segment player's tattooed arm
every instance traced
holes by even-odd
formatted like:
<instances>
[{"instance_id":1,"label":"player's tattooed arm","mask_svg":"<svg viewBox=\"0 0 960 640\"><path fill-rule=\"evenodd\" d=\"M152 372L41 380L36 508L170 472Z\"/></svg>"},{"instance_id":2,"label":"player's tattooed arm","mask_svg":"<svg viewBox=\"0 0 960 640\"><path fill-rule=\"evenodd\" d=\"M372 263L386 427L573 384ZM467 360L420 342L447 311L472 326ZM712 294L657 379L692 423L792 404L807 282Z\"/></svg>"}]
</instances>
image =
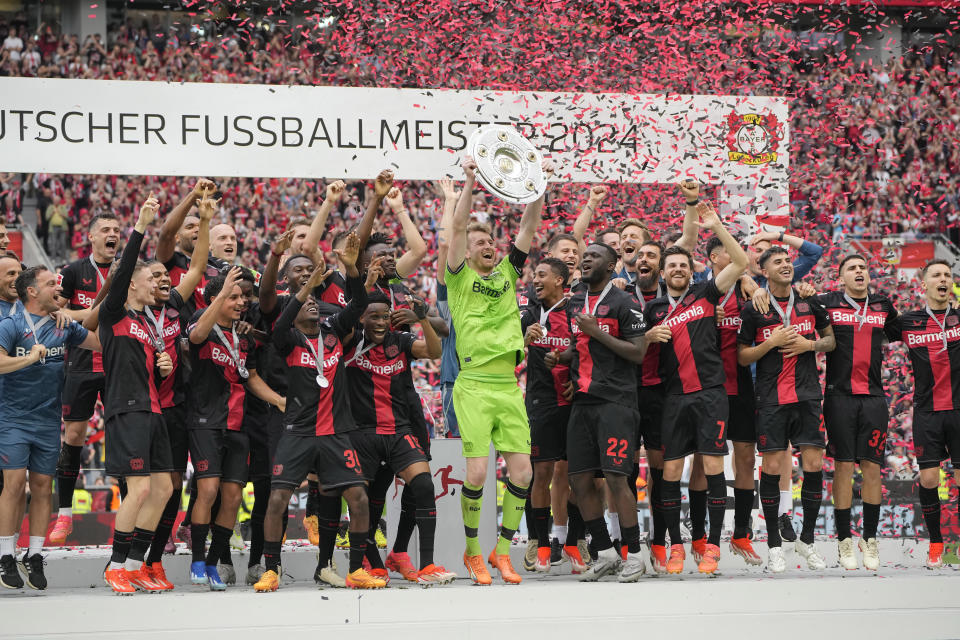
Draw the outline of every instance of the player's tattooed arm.
<instances>
[{"instance_id":1,"label":"player's tattooed arm","mask_svg":"<svg viewBox=\"0 0 960 640\"><path fill-rule=\"evenodd\" d=\"M738 344L738 363L742 366L748 366L758 361L770 351L775 348L782 347L793 342L798 335L794 327L787 327L780 325L773 330L769 338L757 345Z\"/></svg>"},{"instance_id":2,"label":"player's tattooed arm","mask_svg":"<svg viewBox=\"0 0 960 640\"><path fill-rule=\"evenodd\" d=\"M816 340L811 340L796 334L793 339L784 346L783 351L784 357L789 357L796 356L809 351L818 352L829 352L834 350L836 346L835 336L831 326L827 326L819 330L821 336Z\"/></svg>"},{"instance_id":3,"label":"player's tattooed arm","mask_svg":"<svg viewBox=\"0 0 960 640\"><path fill-rule=\"evenodd\" d=\"M195 324L189 335L190 343L201 345L208 337L216 323L216 319L222 306L232 293L241 273L241 267L236 266L230 269L226 277L222 289L205 310Z\"/></svg>"},{"instance_id":4,"label":"player's tattooed arm","mask_svg":"<svg viewBox=\"0 0 960 640\"><path fill-rule=\"evenodd\" d=\"M206 193L198 204L198 215L199 219L198 236L194 250L191 256L190 267L176 288L182 299L186 300L190 298L200 283L206 268L209 255L210 241L210 224L220 200L210 198Z\"/></svg>"},{"instance_id":5,"label":"player's tattooed arm","mask_svg":"<svg viewBox=\"0 0 960 640\"><path fill-rule=\"evenodd\" d=\"M215 183L205 178L199 178L192 190L171 212L167 217L162 226L159 235L155 258L160 262L167 263L172 257L176 248L177 234L183 224L186 217L191 208L204 196L212 196L216 189Z\"/></svg>"}]
</instances>

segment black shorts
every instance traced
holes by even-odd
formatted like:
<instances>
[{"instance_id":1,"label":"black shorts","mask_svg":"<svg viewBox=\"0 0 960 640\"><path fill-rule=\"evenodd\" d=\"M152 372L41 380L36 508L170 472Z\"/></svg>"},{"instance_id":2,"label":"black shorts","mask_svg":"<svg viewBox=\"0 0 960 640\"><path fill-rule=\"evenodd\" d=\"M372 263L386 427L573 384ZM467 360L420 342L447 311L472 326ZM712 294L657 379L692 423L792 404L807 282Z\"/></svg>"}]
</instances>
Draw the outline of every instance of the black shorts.
<instances>
[{"instance_id":1,"label":"black shorts","mask_svg":"<svg viewBox=\"0 0 960 640\"><path fill-rule=\"evenodd\" d=\"M540 407L532 411L528 408L528 414L530 426L531 452L531 462L547 462L567 459L567 427L570 417L571 405L556 406Z\"/></svg>"},{"instance_id":2,"label":"black shorts","mask_svg":"<svg viewBox=\"0 0 960 640\"><path fill-rule=\"evenodd\" d=\"M296 489L301 484L309 471L316 470L321 487L325 490L335 488L365 484L362 467L348 435L338 434L319 436L303 436L285 432L281 437L273 463L271 488Z\"/></svg>"},{"instance_id":3,"label":"black shorts","mask_svg":"<svg viewBox=\"0 0 960 640\"><path fill-rule=\"evenodd\" d=\"M693 453L700 453L704 455L724 455L728 454L727 439L727 418L728 404L726 400L726 391L724 387L715 387L690 393L668 396L664 405L663 418L661 431L663 440L665 460L674 460L683 458Z\"/></svg>"},{"instance_id":4,"label":"black shorts","mask_svg":"<svg viewBox=\"0 0 960 640\"><path fill-rule=\"evenodd\" d=\"M821 400L815 399L788 404L759 407L757 411L757 439L758 449L760 453L786 450L791 443L794 447L809 446L825 448L825 434L821 412Z\"/></svg>"},{"instance_id":5,"label":"black shorts","mask_svg":"<svg viewBox=\"0 0 960 640\"><path fill-rule=\"evenodd\" d=\"M428 461L432 459L430 452L430 436L421 399L415 387L412 387L412 381L407 393L408 410L411 424L411 430L412 434L418 441Z\"/></svg>"},{"instance_id":6,"label":"black shorts","mask_svg":"<svg viewBox=\"0 0 960 640\"><path fill-rule=\"evenodd\" d=\"M148 412L130 412L115 415L107 419L105 424L106 460L106 474L113 477L145 476L152 473L169 472L174 471L169 438L162 414Z\"/></svg>"},{"instance_id":7,"label":"black shorts","mask_svg":"<svg viewBox=\"0 0 960 640\"><path fill-rule=\"evenodd\" d=\"M105 378L105 373L77 372L66 372L61 396L62 402L62 415L64 421L70 422L89 421L93 415L98 397L104 392Z\"/></svg>"},{"instance_id":8,"label":"black shorts","mask_svg":"<svg viewBox=\"0 0 960 640\"><path fill-rule=\"evenodd\" d=\"M639 433L636 443L636 448L644 447L648 450L655 450L659 451L663 449L661 428L665 397L665 391L663 385L657 385L652 387L641 387L638 391Z\"/></svg>"},{"instance_id":9,"label":"black shorts","mask_svg":"<svg viewBox=\"0 0 960 640\"><path fill-rule=\"evenodd\" d=\"M224 482L231 482L246 485L248 478L250 440L246 433L224 429L191 429L189 433L190 453L196 478L219 477Z\"/></svg>"},{"instance_id":10,"label":"black shorts","mask_svg":"<svg viewBox=\"0 0 960 640\"><path fill-rule=\"evenodd\" d=\"M727 438L732 442L756 443L756 412L755 401L752 396L739 395L741 396L728 396L728 407Z\"/></svg>"},{"instance_id":11,"label":"black shorts","mask_svg":"<svg viewBox=\"0 0 960 640\"><path fill-rule=\"evenodd\" d=\"M186 403L182 401L180 405L163 409L163 414L171 449L172 456L173 470L182 473L186 473L189 448L189 439L186 424Z\"/></svg>"},{"instance_id":12,"label":"black shorts","mask_svg":"<svg viewBox=\"0 0 960 640\"><path fill-rule=\"evenodd\" d=\"M936 411L921 411L915 410L913 420L913 435L915 456L920 469L932 468L939 466L941 462L949 457L954 469L960 468L960 410Z\"/></svg>"},{"instance_id":13,"label":"black shorts","mask_svg":"<svg viewBox=\"0 0 960 640\"><path fill-rule=\"evenodd\" d=\"M394 434L377 434L373 429L359 429L349 433L349 439L357 454L363 474L367 481L372 482L379 468L385 465L396 475L411 465L420 462L426 462L426 456L416 439L409 430Z\"/></svg>"},{"instance_id":14,"label":"black shorts","mask_svg":"<svg viewBox=\"0 0 960 640\"><path fill-rule=\"evenodd\" d=\"M276 407L270 406L269 412L266 418L265 428L250 434L250 455L249 476L250 480L268 478L272 476L272 463L283 428L282 421L283 415Z\"/></svg>"},{"instance_id":15,"label":"black shorts","mask_svg":"<svg viewBox=\"0 0 960 640\"><path fill-rule=\"evenodd\" d=\"M569 474L597 471L627 475L632 473L639 415L634 408L613 403L599 404L574 403L571 408L567 434Z\"/></svg>"},{"instance_id":16,"label":"black shorts","mask_svg":"<svg viewBox=\"0 0 960 640\"><path fill-rule=\"evenodd\" d=\"M866 460L883 465L889 417L885 398L880 396L863 396L827 395L823 402L823 416L828 438L827 455L841 462L858 462Z\"/></svg>"}]
</instances>

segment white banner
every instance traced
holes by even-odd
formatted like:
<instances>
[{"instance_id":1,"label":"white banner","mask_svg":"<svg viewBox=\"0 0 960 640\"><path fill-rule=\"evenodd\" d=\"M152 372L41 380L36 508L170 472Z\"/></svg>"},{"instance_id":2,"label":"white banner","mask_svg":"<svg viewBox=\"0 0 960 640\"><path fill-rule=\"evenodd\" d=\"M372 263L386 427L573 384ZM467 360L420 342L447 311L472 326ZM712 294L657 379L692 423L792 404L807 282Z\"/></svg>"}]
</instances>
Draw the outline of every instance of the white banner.
<instances>
[{"instance_id":1,"label":"white banner","mask_svg":"<svg viewBox=\"0 0 960 640\"><path fill-rule=\"evenodd\" d=\"M687 176L709 184L736 185L734 210L744 215L786 214L789 136L788 107L784 97L559 93L216 84L7 78L0 79L0 170L21 172L329 178L369 178L388 167L401 179L460 178L458 162L470 133L487 122L514 125L560 166L559 180L578 182L674 183Z\"/></svg>"}]
</instances>

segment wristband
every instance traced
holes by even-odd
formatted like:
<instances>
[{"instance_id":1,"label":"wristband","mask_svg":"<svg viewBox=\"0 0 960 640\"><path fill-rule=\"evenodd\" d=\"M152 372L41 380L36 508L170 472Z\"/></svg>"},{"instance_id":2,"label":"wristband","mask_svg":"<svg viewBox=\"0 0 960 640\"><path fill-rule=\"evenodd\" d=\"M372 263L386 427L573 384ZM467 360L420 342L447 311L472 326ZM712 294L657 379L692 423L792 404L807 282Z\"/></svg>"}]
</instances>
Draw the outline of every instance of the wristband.
<instances>
[{"instance_id":1,"label":"wristband","mask_svg":"<svg viewBox=\"0 0 960 640\"><path fill-rule=\"evenodd\" d=\"M282 252L280 253L279 254L272 251L271 250L271 254L274 256L279 258L280 257L283 255Z\"/></svg>"},{"instance_id":2,"label":"wristband","mask_svg":"<svg viewBox=\"0 0 960 640\"><path fill-rule=\"evenodd\" d=\"M782 231L780 232L779 233L778 240L779 242L783 242L784 238L784 232Z\"/></svg>"},{"instance_id":3,"label":"wristband","mask_svg":"<svg viewBox=\"0 0 960 640\"><path fill-rule=\"evenodd\" d=\"M697 199L691 202L692 201L686 201L686 204L689 206L695 206L700 203L700 199L698 197Z\"/></svg>"}]
</instances>

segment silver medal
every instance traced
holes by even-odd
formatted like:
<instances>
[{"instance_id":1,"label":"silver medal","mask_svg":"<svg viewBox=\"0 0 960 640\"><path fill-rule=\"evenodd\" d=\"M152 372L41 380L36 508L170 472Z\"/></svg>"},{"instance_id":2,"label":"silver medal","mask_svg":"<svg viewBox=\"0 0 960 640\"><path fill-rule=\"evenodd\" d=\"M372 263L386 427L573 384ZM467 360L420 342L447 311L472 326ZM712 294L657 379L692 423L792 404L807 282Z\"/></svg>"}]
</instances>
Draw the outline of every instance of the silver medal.
<instances>
[{"instance_id":1,"label":"silver medal","mask_svg":"<svg viewBox=\"0 0 960 640\"><path fill-rule=\"evenodd\" d=\"M322 374L318 374L315 379L318 386L322 388L326 388L329 386L329 382L327 378Z\"/></svg>"},{"instance_id":2,"label":"silver medal","mask_svg":"<svg viewBox=\"0 0 960 640\"><path fill-rule=\"evenodd\" d=\"M249 373L245 366L241 365L237 367L237 372L240 377L245 380L249 378Z\"/></svg>"}]
</instances>

